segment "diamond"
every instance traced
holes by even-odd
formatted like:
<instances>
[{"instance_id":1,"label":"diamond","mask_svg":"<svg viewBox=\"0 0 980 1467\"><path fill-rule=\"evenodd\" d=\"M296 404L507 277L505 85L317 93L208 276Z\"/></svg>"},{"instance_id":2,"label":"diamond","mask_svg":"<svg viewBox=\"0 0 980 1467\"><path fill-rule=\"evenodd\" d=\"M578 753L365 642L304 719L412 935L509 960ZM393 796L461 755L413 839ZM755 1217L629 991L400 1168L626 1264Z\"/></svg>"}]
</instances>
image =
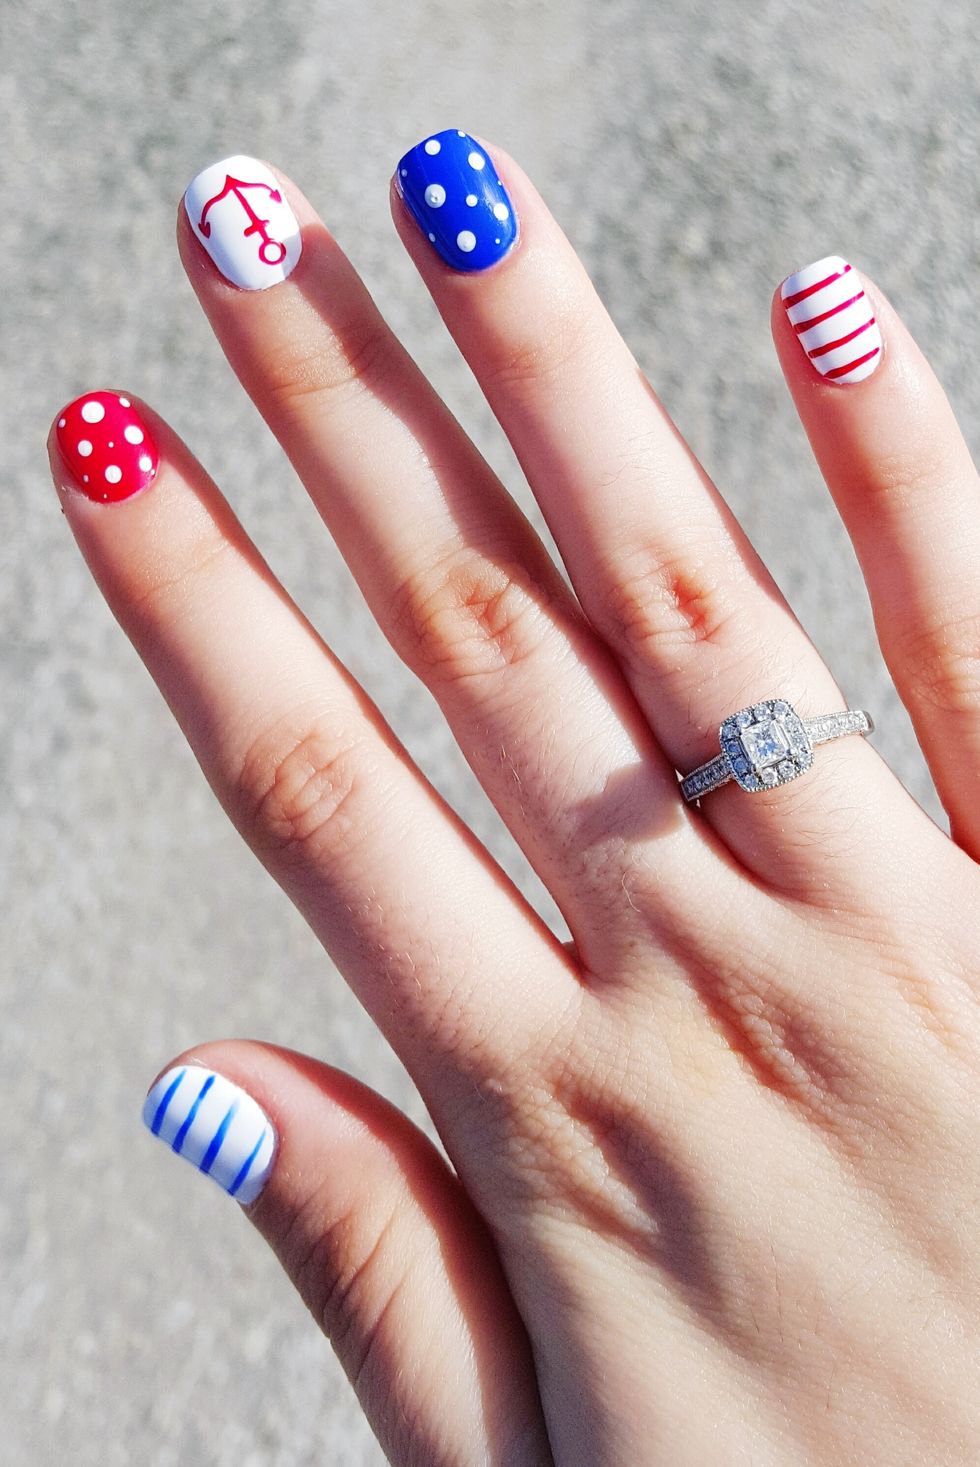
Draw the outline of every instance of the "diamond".
<instances>
[{"instance_id":1,"label":"diamond","mask_svg":"<svg viewBox=\"0 0 980 1467\"><path fill-rule=\"evenodd\" d=\"M742 742L745 753L757 771L765 767L782 761L790 750L790 742L787 732L780 721L768 718L743 730Z\"/></svg>"},{"instance_id":2,"label":"diamond","mask_svg":"<svg viewBox=\"0 0 980 1467\"><path fill-rule=\"evenodd\" d=\"M812 746L802 719L785 700L775 699L732 714L721 726L721 745L733 778L746 791L769 788L795 778L810 768L813 760Z\"/></svg>"}]
</instances>

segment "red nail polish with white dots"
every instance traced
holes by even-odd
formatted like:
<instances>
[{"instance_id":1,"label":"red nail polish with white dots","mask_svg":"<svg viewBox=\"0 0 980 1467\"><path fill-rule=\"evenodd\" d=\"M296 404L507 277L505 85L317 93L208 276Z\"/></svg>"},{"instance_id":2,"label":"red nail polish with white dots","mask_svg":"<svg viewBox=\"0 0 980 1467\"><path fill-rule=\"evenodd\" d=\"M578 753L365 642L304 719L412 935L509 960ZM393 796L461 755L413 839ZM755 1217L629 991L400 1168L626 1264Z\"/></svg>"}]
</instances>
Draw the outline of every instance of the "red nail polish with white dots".
<instances>
[{"instance_id":1,"label":"red nail polish with white dots","mask_svg":"<svg viewBox=\"0 0 980 1467\"><path fill-rule=\"evenodd\" d=\"M57 419L56 434L59 450L79 489L89 498L100 503L112 503L124 500L148 486L156 475L159 460L157 450L149 430L126 396L110 391L96 391L79 397L65 408Z\"/></svg>"}]
</instances>

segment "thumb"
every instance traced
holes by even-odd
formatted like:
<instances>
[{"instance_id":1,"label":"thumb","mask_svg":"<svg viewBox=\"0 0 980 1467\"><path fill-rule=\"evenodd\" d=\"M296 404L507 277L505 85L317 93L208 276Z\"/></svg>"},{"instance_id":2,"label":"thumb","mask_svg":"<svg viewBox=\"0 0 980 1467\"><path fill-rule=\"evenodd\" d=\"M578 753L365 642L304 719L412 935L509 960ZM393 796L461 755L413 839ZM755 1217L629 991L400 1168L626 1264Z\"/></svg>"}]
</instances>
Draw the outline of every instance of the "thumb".
<instances>
[{"instance_id":1,"label":"thumb","mask_svg":"<svg viewBox=\"0 0 980 1467\"><path fill-rule=\"evenodd\" d=\"M266 1238L334 1348L384 1450L395 1467L490 1467L541 1467L551 1460L527 1338L485 1225L457 1178L429 1140L393 1106L350 1077L298 1054L251 1042L229 1041L197 1047L178 1060L155 1082L144 1103L144 1119L151 1131L246 1206L248 1216Z\"/></svg>"}]
</instances>

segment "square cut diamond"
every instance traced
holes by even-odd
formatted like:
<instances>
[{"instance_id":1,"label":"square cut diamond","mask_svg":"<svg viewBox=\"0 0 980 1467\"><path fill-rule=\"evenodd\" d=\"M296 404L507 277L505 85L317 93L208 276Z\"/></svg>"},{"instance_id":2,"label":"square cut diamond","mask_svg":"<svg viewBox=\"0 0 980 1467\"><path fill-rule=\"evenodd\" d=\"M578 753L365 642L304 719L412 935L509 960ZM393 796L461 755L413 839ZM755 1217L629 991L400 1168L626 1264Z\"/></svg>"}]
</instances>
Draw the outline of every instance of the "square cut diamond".
<instances>
[{"instance_id":1,"label":"square cut diamond","mask_svg":"<svg viewBox=\"0 0 980 1467\"><path fill-rule=\"evenodd\" d=\"M790 751L790 744L788 734L776 718L764 720L742 729L741 740L749 761L754 765L757 771L767 766L781 762Z\"/></svg>"},{"instance_id":2,"label":"square cut diamond","mask_svg":"<svg viewBox=\"0 0 980 1467\"><path fill-rule=\"evenodd\" d=\"M721 746L729 761L735 780L745 790L754 791L787 783L811 767L813 760L812 745L802 720L792 707L783 700L771 700L734 714L721 727Z\"/></svg>"}]
</instances>

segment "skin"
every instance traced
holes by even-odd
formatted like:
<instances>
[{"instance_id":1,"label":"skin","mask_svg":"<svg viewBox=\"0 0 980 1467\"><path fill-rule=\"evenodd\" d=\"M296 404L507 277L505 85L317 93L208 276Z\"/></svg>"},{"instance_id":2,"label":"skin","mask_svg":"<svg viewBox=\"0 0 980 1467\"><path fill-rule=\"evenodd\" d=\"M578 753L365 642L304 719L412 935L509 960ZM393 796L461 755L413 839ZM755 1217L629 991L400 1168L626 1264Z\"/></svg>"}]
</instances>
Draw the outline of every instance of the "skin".
<instances>
[{"instance_id":1,"label":"skin","mask_svg":"<svg viewBox=\"0 0 980 1467\"><path fill-rule=\"evenodd\" d=\"M606 316L571 249L517 165L493 150L521 220L521 244L486 275L458 276L439 262L393 197L396 228L518 454L569 573L571 591L482 459L387 329L354 272L300 193L282 181L304 232L303 259L286 282L252 295L226 284L180 217L180 256L228 359L288 454L396 649L431 689L470 763L559 905L573 937L562 947L433 791L269 571L199 463L145 404L162 462L150 489L109 508L83 498L52 443L52 467L70 525L103 593L158 682L231 819L307 918L418 1083L452 1164L379 1096L315 1060L249 1042L212 1043L184 1056L225 1073L266 1108L280 1135L274 1174L250 1213L337 1350L387 1455L399 1467L697 1467L968 1464L980 1457L980 1359L979 936L972 916L980 899L980 523L977 475L938 383L881 291L866 281L886 345L879 370L859 385L828 384L811 368L774 300L775 347L798 411L862 562L885 655L951 817L952 839L934 826L863 738L827 746L799 782L753 797L731 786L686 809L674 775L713 755L724 715L776 692L809 716L845 706L832 678Z\"/></svg>"}]
</instances>

